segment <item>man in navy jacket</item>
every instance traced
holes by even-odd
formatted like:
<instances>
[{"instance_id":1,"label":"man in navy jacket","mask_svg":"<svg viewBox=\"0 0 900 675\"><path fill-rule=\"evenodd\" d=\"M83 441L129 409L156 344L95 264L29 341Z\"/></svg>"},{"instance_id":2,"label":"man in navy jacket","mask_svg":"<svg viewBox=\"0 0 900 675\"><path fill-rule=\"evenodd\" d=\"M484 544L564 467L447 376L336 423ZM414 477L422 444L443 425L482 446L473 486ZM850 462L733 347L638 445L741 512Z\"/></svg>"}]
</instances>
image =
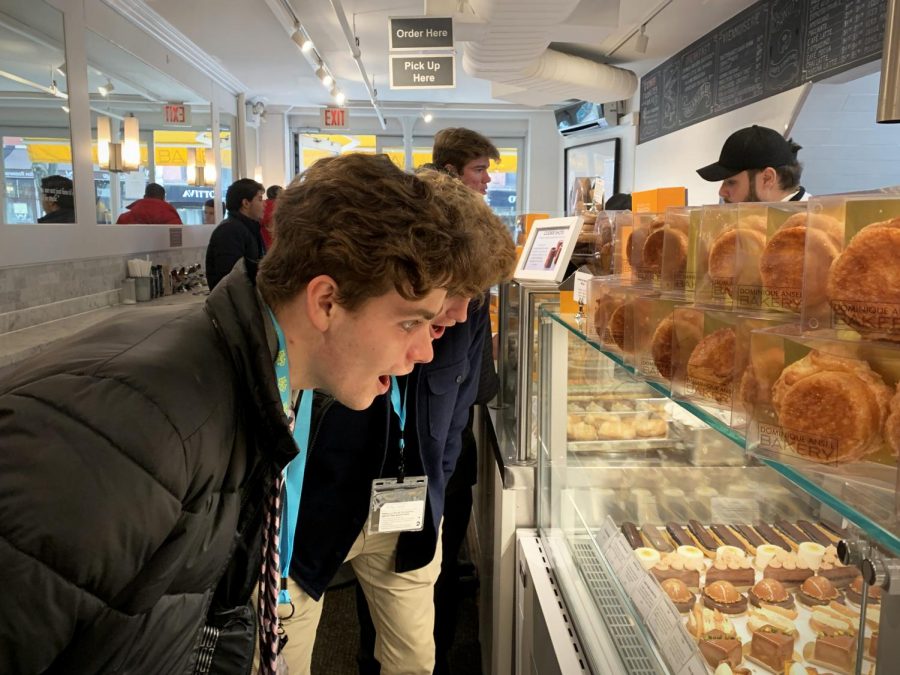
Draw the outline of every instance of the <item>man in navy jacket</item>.
<instances>
[{"instance_id":1,"label":"man in navy jacket","mask_svg":"<svg viewBox=\"0 0 900 675\"><path fill-rule=\"evenodd\" d=\"M400 427L388 395L380 397L366 412L353 412L326 398L318 398L295 539L289 588L295 608L293 616L283 622L288 639L283 654L292 673L308 673L324 590L345 559L350 561L367 596L377 634L375 654L385 675L404 673L430 675L434 667L434 583L440 570L440 529L446 484L454 470L461 446L461 436L477 392L483 347L489 327L487 306L469 302L486 288L509 277L514 264L514 248L505 227L481 199L456 180L432 171L419 176L433 183L446 201L456 203L457 217L475 219L485 224L484 260L473 260L470 287L450 290L442 313L434 319L434 361L397 380L401 391L408 390L408 418L405 426L403 460L405 476L427 475L427 497L422 531L369 534L367 525L373 478L397 478L400 468Z\"/></svg>"}]
</instances>

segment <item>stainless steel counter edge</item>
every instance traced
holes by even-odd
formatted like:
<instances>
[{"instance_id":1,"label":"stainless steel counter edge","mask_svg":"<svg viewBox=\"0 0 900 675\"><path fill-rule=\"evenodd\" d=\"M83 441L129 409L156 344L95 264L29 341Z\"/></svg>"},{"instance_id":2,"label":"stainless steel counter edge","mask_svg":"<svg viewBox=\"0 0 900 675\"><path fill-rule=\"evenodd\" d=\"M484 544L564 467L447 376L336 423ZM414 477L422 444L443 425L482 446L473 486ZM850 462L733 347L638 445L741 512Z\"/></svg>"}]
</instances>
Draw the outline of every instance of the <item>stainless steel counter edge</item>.
<instances>
[{"instance_id":1,"label":"stainless steel counter edge","mask_svg":"<svg viewBox=\"0 0 900 675\"><path fill-rule=\"evenodd\" d=\"M532 461L524 462L517 460L515 446L505 438L501 439L497 434L498 422L498 411L495 399L483 407L488 413L484 418L488 434L498 469L501 475L504 489L521 490L533 490L535 485L536 462Z\"/></svg>"}]
</instances>

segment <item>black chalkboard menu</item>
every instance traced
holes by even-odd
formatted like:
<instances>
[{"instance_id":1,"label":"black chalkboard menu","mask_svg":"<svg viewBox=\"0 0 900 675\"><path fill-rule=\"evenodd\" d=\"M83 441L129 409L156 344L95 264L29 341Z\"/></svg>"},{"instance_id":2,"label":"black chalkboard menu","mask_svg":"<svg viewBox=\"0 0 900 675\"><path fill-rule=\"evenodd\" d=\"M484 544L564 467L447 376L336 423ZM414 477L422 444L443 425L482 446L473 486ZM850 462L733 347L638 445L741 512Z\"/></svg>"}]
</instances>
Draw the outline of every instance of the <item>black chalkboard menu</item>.
<instances>
[{"instance_id":1,"label":"black chalkboard menu","mask_svg":"<svg viewBox=\"0 0 900 675\"><path fill-rule=\"evenodd\" d=\"M695 123L787 90L807 81L816 81L880 58L885 24L885 0L760 0L674 56L641 78L639 142L645 142Z\"/></svg>"}]
</instances>

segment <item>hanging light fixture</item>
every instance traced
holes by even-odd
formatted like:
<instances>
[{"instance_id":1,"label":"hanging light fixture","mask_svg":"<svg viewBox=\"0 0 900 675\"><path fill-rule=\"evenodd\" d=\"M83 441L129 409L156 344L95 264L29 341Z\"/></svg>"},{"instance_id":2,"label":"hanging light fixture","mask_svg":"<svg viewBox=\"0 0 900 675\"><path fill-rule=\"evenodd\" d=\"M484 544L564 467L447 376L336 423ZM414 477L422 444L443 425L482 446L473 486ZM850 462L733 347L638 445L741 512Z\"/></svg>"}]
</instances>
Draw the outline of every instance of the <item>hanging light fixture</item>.
<instances>
[{"instance_id":1,"label":"hanging light fixture","mask_svg":"<svg viewBox=\"0 0 900 675\"><path fill-rule=\"evenodd\" d=\"M433 115L431 112L425 111L422 116L423 120L425 123L429 123L433 121Z\"/></svg>"},{"instance_id":2,"label":"hanging light fixture","mask_svg":"<svg viewBox=\"0 0 900 675\"><path fill-rule=\"evenodd\" d=\"M211 148L203 148L199 163L197 148L189 147L187 150L187 184L194 186L209 186L215 183L217 174L214 155Z\"/></svg>"},{"instance_id":3,"label":"hanging light fixture","mask_svg":"<svg viewBox=\"0 0 900 675\"><path fill-rule=\"evenodd\" d=\"M106 83L98 86L98 92L104 97L108 97L109 95L115 88L113 84L108 77Z\"/></svg>"},{"instance_id":4,"label":"hanging light fixture","mask_svg":"<svg viewBox=\"0 0 900 675\"><path fill-rule=\"evenodd\" d=\"M129 172L139 169L141 157L140 153L139 130L138 119L131 115L124 119L123 142L112 142L110 117L98 116L97 121L97 148L98 164L100 168L113 172Z\"/></svg>"}]
</instances>

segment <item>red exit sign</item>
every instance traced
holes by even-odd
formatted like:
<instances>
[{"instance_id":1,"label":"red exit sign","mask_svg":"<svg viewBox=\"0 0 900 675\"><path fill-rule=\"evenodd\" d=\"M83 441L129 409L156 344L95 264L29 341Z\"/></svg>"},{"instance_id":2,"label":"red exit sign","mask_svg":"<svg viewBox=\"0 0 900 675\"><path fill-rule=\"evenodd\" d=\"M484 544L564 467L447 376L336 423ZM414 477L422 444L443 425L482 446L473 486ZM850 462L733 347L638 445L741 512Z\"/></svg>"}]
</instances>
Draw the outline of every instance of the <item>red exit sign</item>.
<instances>
[{"instance_id":1,"label":"red exit sign","mask_svg":"<svg viewBox=\"0 0 900 675\"><path fill-rule=\"evenodd\" d=\"M326 129L342 129L347 128L349 119L348 118L347 109L338 107L327 107L323 109L322 127Z\"/></svg>"},{"instance_id":2,"label":"red exit sign","mask_svg":"<svg viewBox=\"0 0 900 675\"><path fill-rule=\"evenodd\" d=\"M190 110L188 106L182 103L171 103L163 105L163 109L164 123L171 125L190 125Z\"/></svg>"}]
</instances>

